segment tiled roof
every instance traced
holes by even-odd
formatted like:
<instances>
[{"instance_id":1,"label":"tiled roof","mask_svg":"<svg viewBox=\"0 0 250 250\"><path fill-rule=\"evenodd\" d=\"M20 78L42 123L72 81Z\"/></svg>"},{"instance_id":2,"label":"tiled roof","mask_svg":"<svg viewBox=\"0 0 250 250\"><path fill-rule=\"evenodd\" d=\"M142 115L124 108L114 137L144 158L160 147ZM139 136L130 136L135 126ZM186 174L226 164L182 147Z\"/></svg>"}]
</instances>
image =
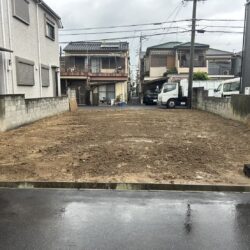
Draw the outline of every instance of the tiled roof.
<instances>
[{"instance_id":1,"label":"tiled roof","mask_svg":"<svg viewBox=\"0 0 250 250\"><path fill-rule=\"evenodd\" d=\"M148 48L149 49L173 49L178 45L183 44L180 42L169 42L162 44L153 46Z\"/></svg>"},{"instance_id":2,"label":"tiled roof","mask_svg":"<svg viewBox=\"0 0 250 250\"><path fill-rule=\"evenodd\" d=\"M73 52L92 51L104 51L102 52L109 51L113 52L118 51L128 51L129 47L129 44L126 42L86 42L82 41L84 42L72 42L67 45L64 49L65 52Z\"/></svg>"},{"instance_id":3,"label":"tiled roof","mask_svg":"<svg viewBox=\"0 0 250 250\"><path fill-rule=\"evenodd\" d=\"M209 56L215 55L218 56L232 56L234 53L226 51L215 49L212 48L208 49L208 50L206 54Z\"/></svg>"}]
</instances>

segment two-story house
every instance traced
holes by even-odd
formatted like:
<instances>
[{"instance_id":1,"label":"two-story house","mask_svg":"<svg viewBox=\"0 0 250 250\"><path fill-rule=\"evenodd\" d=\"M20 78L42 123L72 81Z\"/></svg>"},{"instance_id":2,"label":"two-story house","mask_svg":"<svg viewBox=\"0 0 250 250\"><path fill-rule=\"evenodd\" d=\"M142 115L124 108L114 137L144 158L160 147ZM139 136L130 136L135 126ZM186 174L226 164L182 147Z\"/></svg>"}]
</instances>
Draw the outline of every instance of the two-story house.
<instances>
[{"instance_id":1,"label":"two-story house","mask_svg":"<svg viewBox=\"0 0 250 250\"><path fill-rule=\"evenodd\" d=\"M235 57L235 53L217 49L209 48L206 54L206 56L208 63L208 73L211 77L215 78L216 76L218 77L222 77L222 76L230 78L230 77L234 77L233 62L233 61Z\"/></svg>"},{"instance_id":2,"label":"two-story house","mask_svg":"<svg viewBox=\"0 0 250 250\"><path fill-rule=\"evenodd\" d=\"M58 40L58 29L62 27L61 19L43 0L0 0L0 95L13 94L25 94L25 98L30 98L51 97L60 95L59 47Z\"/></svg>"},{"instance_id":3,"label":"two-story house","mask_svg":"<svg viewBox=\"0 0 250 250\"><path fill-rule=\"evenodd\" d=\"M165 76L167 73L175 75L180 78L185 78L188 76L190 61L190 43L172 42L162 44L158 45L147 48L146 54L144 58L143 69L144 73L143 74L144 79L142 88L143 88L145 92L145 86L158 86L162 84L165 80ZM209 48L209 45L196 43L195 45L194 66L194 72L202 71L208 73L208 63L206 59L206 53Z\"/></svg>"},{"instance_id":4,"label":"two-story house","mask_svg":"<svg viewBox=\"0 0 250 250\"><path fill-rule=\"evenodd\" d=\"M67 88L72 88L76 89L78 105L108 105L115 101L127 102L128 96L129 59L129 46L127 42L70 42L64 49L65 54L61 59L61 75L62 91L66 92Z\"/></svg>"},{"instance_id":5,"label":"two-story house","mask_svg":"<svg viewBox=\"0 0 250 250\"><path fill-rule=\"evenodd\" d=\"M146 78L145 80L151 80L156 78L163 77L166 72L172 72L178 74L188 74L189 70L190 60L190 43L173 42L169 42L160 45L149 47L146 52L144 67L144 70ZM210 45L200 44L195 44L194 67L194 72L201 71L208 72L208 67L206 59L206 53Z\"/></svg>"}]
</instances>

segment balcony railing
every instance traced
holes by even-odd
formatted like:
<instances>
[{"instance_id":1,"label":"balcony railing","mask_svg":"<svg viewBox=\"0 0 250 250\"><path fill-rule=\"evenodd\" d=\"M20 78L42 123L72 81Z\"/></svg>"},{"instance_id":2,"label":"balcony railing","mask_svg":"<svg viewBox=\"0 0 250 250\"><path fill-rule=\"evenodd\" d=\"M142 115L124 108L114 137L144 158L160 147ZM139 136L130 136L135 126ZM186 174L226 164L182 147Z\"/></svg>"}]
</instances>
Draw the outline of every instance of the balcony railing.
<instances>
[{"instance_id":1,"label":"balcony railing","mask_svg":"<svg viewBox=\"0 0 250 250\"><path fill-rule=\"evenodd\" d=\"M86 69L80 70L72 68L68 69L61 68L61 76L74 76L91 77L126 77L129 75L124 71L126 70L121 70L117 69L116 71L116 69L112 72L105 73L100 71L98 71L96 72L90 69L88 70Z\"/></svg>"}]
</instances>

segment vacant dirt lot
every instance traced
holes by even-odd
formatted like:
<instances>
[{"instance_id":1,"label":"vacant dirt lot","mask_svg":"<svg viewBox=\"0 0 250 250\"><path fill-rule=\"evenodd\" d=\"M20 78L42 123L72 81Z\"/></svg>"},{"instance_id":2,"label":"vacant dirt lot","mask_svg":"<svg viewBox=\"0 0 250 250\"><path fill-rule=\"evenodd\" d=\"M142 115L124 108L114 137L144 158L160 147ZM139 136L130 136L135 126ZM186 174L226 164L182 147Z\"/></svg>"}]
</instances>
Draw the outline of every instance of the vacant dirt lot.
<instances>
[{"instance_id":1,"label":"vacant dirt lot","mask_svg":"<svg viewBox=\"0 0 250 250\"><path fill-rule=\"evenodd\" d=\"M68 113L55 117L43 120L31 125L12 131L0 134L0 181L86 181L109 182L141 182L164 183L201 183L250 184L250 180L245 177L242 173L243 164L250 162L250 128L236 122L225 120L214 115L199 111L179 110L169 110L153 108L137 108L133 109L83 109L75 113Z\"/></svg>"}]
</instances>

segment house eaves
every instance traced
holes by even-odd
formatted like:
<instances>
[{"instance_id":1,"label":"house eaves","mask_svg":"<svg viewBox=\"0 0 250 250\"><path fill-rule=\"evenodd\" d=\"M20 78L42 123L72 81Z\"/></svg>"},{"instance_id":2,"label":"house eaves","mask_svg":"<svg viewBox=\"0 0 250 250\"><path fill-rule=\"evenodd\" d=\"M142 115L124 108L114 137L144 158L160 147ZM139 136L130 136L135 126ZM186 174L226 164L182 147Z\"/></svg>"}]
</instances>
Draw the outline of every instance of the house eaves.
<instances>
[{"instance_id":1,"label":"house eaves","mask_svg":"<svg viewBox=\"0 0 250 250\"><path fill-rule=\"evenodd\" d=\"M175 46L175 49L190 49L191 45L191 43L189 42L185 43L181 43L180 45ZM206 44L195 43L194 46L196 49L209 49L210 46Z\"/></svg>"},{"instance_id":2,"label":"house eaves","mask_svg":"<svg viewBox=\"0 0 250 250\"><path fill-rule=\"evenodd\" d=\"M55 12L42 0L34 0L34 2L35 2L41 6L46 12L56 19L57 23L59 27L59 28L63 28L62 21L61 22L61 17Z\"/></svg>"}]
</instances>

